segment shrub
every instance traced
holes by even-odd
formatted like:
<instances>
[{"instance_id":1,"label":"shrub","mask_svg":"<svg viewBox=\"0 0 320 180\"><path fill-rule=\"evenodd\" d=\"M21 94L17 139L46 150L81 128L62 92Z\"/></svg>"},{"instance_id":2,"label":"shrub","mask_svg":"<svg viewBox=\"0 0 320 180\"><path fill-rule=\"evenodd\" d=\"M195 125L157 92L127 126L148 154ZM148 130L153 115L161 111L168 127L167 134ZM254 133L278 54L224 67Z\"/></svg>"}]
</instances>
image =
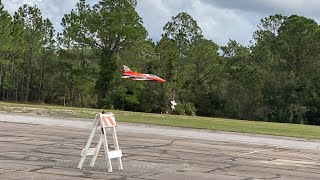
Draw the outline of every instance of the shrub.
<instances>
[{"instance_id":1,"label":"shrub","mask_svg":"<svg viewBox=\"0 0 320 180\"><path fill-rule=\"evenodd\" d=\"M175 110L173 112L174 114L181 115L186 115L195 116L196 114L197 109L195 107L193 103L188 102L186 103L179 103L175 106Z\"/></svg>"}]
</instances>

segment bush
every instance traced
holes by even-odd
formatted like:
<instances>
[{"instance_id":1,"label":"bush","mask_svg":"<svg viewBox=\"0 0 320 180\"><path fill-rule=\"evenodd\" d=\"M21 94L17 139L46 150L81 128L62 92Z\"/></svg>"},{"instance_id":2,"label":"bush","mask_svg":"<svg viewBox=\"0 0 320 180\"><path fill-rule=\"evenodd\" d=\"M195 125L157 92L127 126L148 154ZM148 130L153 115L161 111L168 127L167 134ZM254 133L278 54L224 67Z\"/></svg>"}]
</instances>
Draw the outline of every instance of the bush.
<instances>
[{"instance_id":1,"label":"bush","mask_svg":"<svg viewBox=\"0 0 320 180\"><path fill-rule=\"evenodd\" d=\"M186 103L179 103L175 106L175 110L173 112L174 114L181 115L186 115L195 116L196 114L197 109L195 107L193 103L188 102Z\"/></svg>"}]
</instances>

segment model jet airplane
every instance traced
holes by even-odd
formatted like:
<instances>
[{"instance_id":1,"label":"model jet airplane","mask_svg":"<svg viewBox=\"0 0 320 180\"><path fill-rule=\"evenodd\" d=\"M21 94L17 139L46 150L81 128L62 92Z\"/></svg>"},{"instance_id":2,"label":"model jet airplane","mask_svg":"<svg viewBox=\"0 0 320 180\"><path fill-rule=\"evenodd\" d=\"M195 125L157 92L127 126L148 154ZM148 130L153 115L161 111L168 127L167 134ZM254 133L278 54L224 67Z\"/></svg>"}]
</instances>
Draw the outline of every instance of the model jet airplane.
<instances>
[{"instance_id":1,"label":"model jet airplane","mask_svg":"<svg viewBox=\"0 0 320 180\"><path fill-rule=\"evenodd\" d=\"M142 74L138 72L134 72L130 70L127 66L123 65L124 71L123 76L120 78L129 78L133 80L150 80L158 82L165 82L167 81L155 75L151 74Z\"/></svg>"}]
</instances>

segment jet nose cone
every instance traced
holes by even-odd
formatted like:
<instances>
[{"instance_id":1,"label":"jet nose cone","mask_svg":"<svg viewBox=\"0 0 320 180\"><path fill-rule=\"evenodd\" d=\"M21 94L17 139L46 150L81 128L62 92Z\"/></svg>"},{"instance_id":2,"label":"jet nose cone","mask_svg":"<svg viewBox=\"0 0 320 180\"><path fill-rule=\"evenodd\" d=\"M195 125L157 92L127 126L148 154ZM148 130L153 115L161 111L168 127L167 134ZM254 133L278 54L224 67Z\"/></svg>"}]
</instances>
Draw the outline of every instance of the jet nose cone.
<instances>
[{"instance_id":1,"label":"jet nose cone","mask_svg":"<svg viewBox=\"0 0 320 180\"><path fill-rule=\"evenodd\" d=\"M161 78L160 77L158 81L161 82L165 82L167 81Z\"/></svg>"}]
</instances>

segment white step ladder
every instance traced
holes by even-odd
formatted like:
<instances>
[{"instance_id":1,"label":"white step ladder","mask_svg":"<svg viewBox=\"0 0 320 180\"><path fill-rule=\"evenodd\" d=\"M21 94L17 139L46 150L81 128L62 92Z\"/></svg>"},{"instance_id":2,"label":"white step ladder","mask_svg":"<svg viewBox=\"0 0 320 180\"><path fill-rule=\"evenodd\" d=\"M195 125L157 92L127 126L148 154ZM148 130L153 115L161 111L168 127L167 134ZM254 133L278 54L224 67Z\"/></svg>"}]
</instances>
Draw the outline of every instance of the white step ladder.
<instances>
[{"instance_id":1,"label":"white step ladder","mask_svg":"<svg viewBox=\"0 0 320 180\"><path fill-rule=\"evenodd\" d=\"M122 162L121 158L122 156L122 152L119 148L116 131L115 126L116 128L116 123L115 118L113 113L101 113L97 114L94 122L94 126L92 130L87 143L85 147L82 151L81 154L81 158L78 167L79 168L81 169L86 157L87 156L91 155L93 156L91 161L90 166L93 167L97 158L100 149L103 142L105 154L107 162L108 172L112 172L112 168L111 159L113 158L117 158L118 160L118 168L119 170L123 170ZM115 150L111 151L109 151L109 149L107 139L107 129L111 129L111 133L112 133ZM94 137L96 129L100 129L101 127L101 132L99 140L97 146L94 148L90 148L90 146Z\"/></svg>"}]
</instances>

